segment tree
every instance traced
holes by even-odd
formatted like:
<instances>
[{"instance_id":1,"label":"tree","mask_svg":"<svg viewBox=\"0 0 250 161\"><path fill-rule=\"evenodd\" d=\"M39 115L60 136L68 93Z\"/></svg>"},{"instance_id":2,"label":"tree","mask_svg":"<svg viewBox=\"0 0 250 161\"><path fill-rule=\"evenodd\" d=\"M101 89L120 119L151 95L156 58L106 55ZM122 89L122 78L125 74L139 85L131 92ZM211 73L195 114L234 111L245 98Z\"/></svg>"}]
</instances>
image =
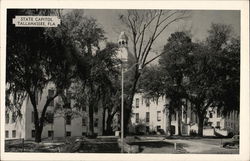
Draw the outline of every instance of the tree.
<instances>
[{"instance_id":1,"label":"tree","mask_svg":"<svg viewBox=\"0 0 250 161\"><path fill-rule=\"evenodd\" d=\"M178 114L178 134L181 135L181 127L182 123L181 122L182 112L183 99L185 99L185 77L186 79L188 73L188 69L190 65L190 61L189 56L193 49L193 44L190 37L189 37L187 33L183 32L175 32L168 38L168 42L164 47L162 56L160 58L159 62L168 80L169 81L165 82L166 86L165 88L166 90L164 95L170 99L169 111L170 115L169 118L171 121L171 116L172 112L176 111Z\"/></svg>"},{"instance_id":2,"label":"tree","mask_svg":"<svg viewBox=\"0 0 250 161\"><path fill-rule=\"evenodd\" d=\"M240 60L239 58L240 52L239 41L234 41L231 36L231 32L232 30L230 26L219 24L212 24L211 28L209 31L209 35L205 43L200 43L195 45L195 49L192 56L192 64L189 69L189 81L187 85L187 95L189 100L193 105L199 119L198 126L198 135L203 136L203 125L205 117L208 107L223 107L225 112L230 110L239 108L239 81L240 77L239 74L240 68L239 64ZM232 88L228 89L228 85L232 85ZM230 46L230 42L234 42Z\"/></svg>"},{"instance_id":3,"label":"tree","mask_svg":"<svg viewBox=\"0 0 250 161\"><path fill-rule=\"evenodd\" d=\"M129 122L132 106L134 95L137 89L137 84L141 74L139 70L139 66L143 68L150 63L159 57L161 55L158 55L148 60L149 55L151 55L153 46L160 35L162 35L165 30L172 24L178 21L188 17L186 11L175 11L167 10L169 11L157 10L128 10L126 14L120 15L120 19L123 24L125 24L126 28L129 30L130 36L132 43L132 51L134 58L134 62L136 65L133 72L131 72L130 77L130 81L129 90L125 91L127 94L127 98L125 98L125 103L127 102L128 106L125 110L125 131L126 133L128 122Z\"/></svg>"},{"instance_id":4,"label":"tree","mask_svg":"<svg viewBox=\"0 0 250 161\"><path fill-rule=\"evenodd\" d=\"M207 39L207 43L209 47L210 52L214 54L213 65L215 69L217 79L216 83L217 87L216 100L216 104L218 107L225 114L234 110L239 111L240 81L240 40L237 36L235 39L232 35L233 35L233 30L231 26L222 24L212 24L209 32L209 36Z\"/></svg>"},{"instance_id":5,"label":"tree","mask_svg":"<svg viewBox=\"0 0 250 161\"><path fill-rule=\"evenodd\" d=\"M99 108L103 108L103 118L105 118L106 110L108 115L107 118L107 128L104 133L112 133L111 122L114 116L119 109L119 102L117 105L117 93L119 93L117 86L119 72L118 71L118 65L120 61L114 57L116 53L118 48L116 44L111 43L107 43L104 49L97 50L95 54L91 56L91 74L87 80L83 81L76 85L76 89L75 98L76 102L79 107L84 106L88 107L89 123L89 128L88 135L94 135L93 120L93 112Z\"/></svg>"},{"instance_id":6,"label":"tree","mask_svg":"<svg viewBox=\"0 0 250 161\"><path fill-rule=\"evenodd\" d=\"M44 28L16 28L12 23L12 19L17 15L60 15L58 10L8 10L8 15L7 19L8 23L7 34L7 53L6 76L6 82L8 86L6 93L25 93L29 98L33 107L34 112L35 134L35 142L41 142L41 136L45 121L47 109L51 101L52 101L65 89L69 87L72 80L73 74L71 76L67 73L73 73L74 68L75 64L71 64L76 61L71 60L75 58L74 54L78 52L72 40L68 35L64 33L59 36L52 36L48 33L52 32ZM36 97L37 92L41 94L48 84L54 84L56 91L54 95L47 98L46 102L42 108L42 112L39 113ZM85 59L79 59L82 61Z\"/></svg>"},{"instance_id":7,"label":"tree","mask_svg":"<svg viewBox=\"0 0 250 161\"><path fill-rule=\"evenodd\" d=\"M210 63L212 61L207 49L206 46L199 44L199 45L194 48L196 48L193 53L193 65L188 69L190 70L189 77L189 82L188 82L186 87L187 91L187 97L189 101L193 104L192 109L193 110L194 110L198 117L198 135L201 136L203 135L203 126L205 117L207 113L207 109L213 104L214 92L216 90L216 86L214 83L216 78L213 71L212 72L213 68Z\"/></svg>"}]
</instances>

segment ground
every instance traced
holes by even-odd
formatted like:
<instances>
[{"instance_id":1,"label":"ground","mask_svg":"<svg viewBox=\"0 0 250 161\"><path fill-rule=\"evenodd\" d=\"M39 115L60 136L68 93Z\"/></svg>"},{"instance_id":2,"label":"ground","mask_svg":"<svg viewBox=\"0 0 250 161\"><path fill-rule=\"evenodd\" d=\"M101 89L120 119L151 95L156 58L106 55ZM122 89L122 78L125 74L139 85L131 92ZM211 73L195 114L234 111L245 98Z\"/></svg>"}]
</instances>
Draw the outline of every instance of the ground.
<instances>
[{"instance_id":1,"label":"ground","mask_svg":"<svg viewBox=\"0 0 250 161\"><path fill-rule=\"evenodd\" d=\"M191 153L194 154L239 154L239 148L223 148L222 143L230 140L230 138L214 138L182 137L178 137L167 139L163 136L152 136L148 137L142 136L131 136L129 140L128 136L128 144L131 146L135 145L140 147L138 153L152 153L175 154ZM11 141L5 141L5 151L8 152L60 152L67 153L71 152L86 153L120 153L121 150L118 144L117 138L112 136L108 136L106 137L99 137L95 139L81 138L67 138L66 140L63 138L57 138L53 140L47 139L43 140L43 142L38 144L33 141L24 141L23 145L21 140Z\"/></svg>"}]
</instances>

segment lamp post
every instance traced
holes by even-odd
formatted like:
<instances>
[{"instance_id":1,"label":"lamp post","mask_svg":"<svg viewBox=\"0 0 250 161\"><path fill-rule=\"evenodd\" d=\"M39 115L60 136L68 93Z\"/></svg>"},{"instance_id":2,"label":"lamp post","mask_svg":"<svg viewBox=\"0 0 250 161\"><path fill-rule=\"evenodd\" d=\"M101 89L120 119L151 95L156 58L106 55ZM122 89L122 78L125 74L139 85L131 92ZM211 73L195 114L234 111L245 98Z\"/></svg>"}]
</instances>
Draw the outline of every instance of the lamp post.
<instances>
[{"instance_id":1,"label":"lamp post","mask_svg":"<svg viewBox=\"0 0 250 161\"><path fill-rule=\"evenodd\" d=\"M124 78L123 73L124 75L123 70L123 64L121 64L121 153L125 152L124 151L124 100L123 93L124 91L123 92L124 88Z\"/></svg>"},{"instance_id":2,"label":"lamp post","mask_svg":"<svg viewBox=\"0 0 250 161\"><path fill-rule=\"evenodd\" d=\"M123 66L123 62L126 63L127 63L128 55L128 36L124 33L126 32L121 32L121 33L118 40L119 50L117 56L121 61L121 151L123 154L124 150L124 73L125 73L131 69L136 65L139 65L138 70L140 71L142 67L140 62L138 62L134 64L128 69L127 69L128 68ZM123 70L125 70L126 68L126 71Z\"/></svg>"}]
</instances>

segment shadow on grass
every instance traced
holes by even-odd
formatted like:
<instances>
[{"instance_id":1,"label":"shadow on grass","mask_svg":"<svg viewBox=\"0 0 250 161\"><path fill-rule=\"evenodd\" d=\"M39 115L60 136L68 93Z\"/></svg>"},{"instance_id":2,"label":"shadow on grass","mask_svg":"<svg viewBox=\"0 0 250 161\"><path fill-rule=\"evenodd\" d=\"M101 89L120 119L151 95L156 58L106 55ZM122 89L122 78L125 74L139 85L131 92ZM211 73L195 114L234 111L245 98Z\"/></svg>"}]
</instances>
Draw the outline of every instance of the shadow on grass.
<instances>
[{"instance_id":1,"label":"shadow on grass","mask_svg":"<svg viewBox=\"0 0 250 161\"><path fill-rule=\"evenodd\" d=\"M169 143L161 141L141 141L137 142L133 142L128 144L131 145L138 145L139 147L139 152L143 152L146 149L153 148L151 149L158 148L165 148L171 150L175 149L174 148L174 145L171 143Z\"/></svg>"},{"instance_id":2,"label":"shadow on grass","mask_svg":"<svg viewBox=\"0 0 250 161\"><path fill-rule=\"evenodd\" d=\"M79 150L80 153L120 153L121 151L121 150L118 145L118 143L83 143L81 146L81 148Z\"/></svg>"}]
</instances>

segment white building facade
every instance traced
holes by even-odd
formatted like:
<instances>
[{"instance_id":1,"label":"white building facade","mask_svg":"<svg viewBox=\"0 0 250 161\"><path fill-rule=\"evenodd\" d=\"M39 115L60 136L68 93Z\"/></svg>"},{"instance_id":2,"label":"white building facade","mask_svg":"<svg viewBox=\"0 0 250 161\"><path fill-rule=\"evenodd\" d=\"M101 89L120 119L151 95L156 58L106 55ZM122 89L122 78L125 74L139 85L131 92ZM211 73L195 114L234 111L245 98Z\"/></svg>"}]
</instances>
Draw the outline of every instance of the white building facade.
<instances>
[{"instance_id":1,"label":"white building facade","mask_svg":"<svg viewBox=\"0 0 250 161\"><path fill-rule=\"evenodd\" d=\"M131 131L135 133L159 133L166 132L167 126L167 116L165 108L169 103L169 100L164 97L160 97L158 100L151 98L147 97L142 93L136 93L134 97L133 104L132 112L131 121L132 126ZM207 119L203 131L204 136L209 136L222 135L227 136L230 132L234 134L239 134L239 113L234 111L229 114L225 117L223 117L220 111L215 108L208 108L206 117ZM186 103L186 106L182 106L181 118L181 129L182 135L192 135L192 133L198 133L198 117L192 109L192 105L187 101L183 100L183 103ZM174 135L178 135L178 115L176 111L171 118L171 129ZM137 129L135 127L144 127L145 128ZM137 126L141 124L143 126Z\"/></svg>"},{"instance_id":2,"label":"white building facade","mask_svg":"<svg viewBox=\"0 0 250 161\"><path fill-rule=\"evenodd\" d=\"M88 131L88 109L83 107L79 112L78 116L72 118L68 118L64 119L63 115L59 112L55 112L55 107L57 103L62 103L62 99L58 96L51 102L47 110L46 115L51 118L45 123L42 134L42 138L49 138L60 137L69 136L85 136ZM35 133L34 116L33 107L30 100L28 96L27 96L24 101L21 109L22 117L16 117L13 112L6 110L5 117L5 139L18 139L23 138L26 140L33 140L35 137ZM42 113L43 107L48 97L54 96L55 92L54 86L50 84L44 89L42 93L38 93L37 98L37 104L39 116ZM94 132L98 135L102 135L102 112L103 111L99 110L94 112ZM73 106L73 101L71 101L71 106Z\"/></svg>"}]
</instances>

